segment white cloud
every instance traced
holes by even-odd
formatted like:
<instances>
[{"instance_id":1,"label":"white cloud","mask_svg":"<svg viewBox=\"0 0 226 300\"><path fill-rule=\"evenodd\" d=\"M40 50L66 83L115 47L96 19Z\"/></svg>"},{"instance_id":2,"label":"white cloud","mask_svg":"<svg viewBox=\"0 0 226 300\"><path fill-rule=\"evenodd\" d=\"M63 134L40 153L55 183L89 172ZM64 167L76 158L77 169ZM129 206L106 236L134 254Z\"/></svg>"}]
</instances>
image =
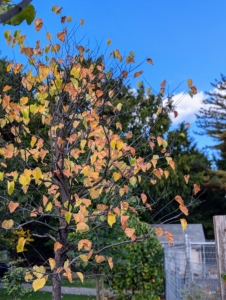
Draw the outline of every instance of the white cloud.
<instances>
[{"instance_id":1,"label":"white cloud","mask_svg":"<svg viewBox=\"0 0 226 300\"><path fill-rule=\"evenodd\" d=\"M173 113L172 112L171 117L173 125L176 125L184 121L185 122L191 123L195 122L196 118L195 114L197 114L200 108L204 105L202 102L207 96L206 96L203 91L199 92L191 98L189 94L180 93L175 95L173 98L173 102L176 106L175 110L178 112L178 116L175 118Z\"/></svg>"}]
</instances>

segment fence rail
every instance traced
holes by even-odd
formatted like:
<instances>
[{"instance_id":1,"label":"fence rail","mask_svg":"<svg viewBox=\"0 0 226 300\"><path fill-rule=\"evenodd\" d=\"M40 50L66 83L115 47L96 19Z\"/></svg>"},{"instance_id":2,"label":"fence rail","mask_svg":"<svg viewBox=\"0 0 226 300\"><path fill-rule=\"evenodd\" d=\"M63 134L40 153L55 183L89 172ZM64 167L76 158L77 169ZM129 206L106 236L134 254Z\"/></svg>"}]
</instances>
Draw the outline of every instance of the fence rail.
<instances>
[{"instance_id":1,"label":"fence rail","mask_svg":"<svg viewBox=\"0 0 226 300\"><path fill-rule=\"evenodd\" d=\"M186 237L185 239L185 243L178 243L173 246L170 246L163 244L165 256L165 264L166 282L165 286L166 300L176 300L197 299L204 300L215 299L220 299L219 294L219 286L216 255L215 242L193 243Z\"/></svg>"}]
</instances>

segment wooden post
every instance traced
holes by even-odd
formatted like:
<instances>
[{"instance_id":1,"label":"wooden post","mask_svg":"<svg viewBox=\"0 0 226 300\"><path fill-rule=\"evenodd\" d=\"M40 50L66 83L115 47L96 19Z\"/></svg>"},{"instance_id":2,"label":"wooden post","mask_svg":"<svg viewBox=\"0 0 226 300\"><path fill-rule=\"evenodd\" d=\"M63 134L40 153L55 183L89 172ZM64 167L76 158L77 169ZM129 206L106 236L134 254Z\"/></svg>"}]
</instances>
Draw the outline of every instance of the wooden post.
<instances>
[{"instance_id":1,"label":"wooden post","mask_svg":"<svg viewBox=\"0 0 226 300\"><path fill-rule=\"evenodd\" d=\"M220 286L221 300L226 299L226 283L221 277L222 273L226 273L226 216L215 216L213 217L214 225L214 231L216 247L216 254L218 269L218 275Z\"/></svg>"}]
</instances>

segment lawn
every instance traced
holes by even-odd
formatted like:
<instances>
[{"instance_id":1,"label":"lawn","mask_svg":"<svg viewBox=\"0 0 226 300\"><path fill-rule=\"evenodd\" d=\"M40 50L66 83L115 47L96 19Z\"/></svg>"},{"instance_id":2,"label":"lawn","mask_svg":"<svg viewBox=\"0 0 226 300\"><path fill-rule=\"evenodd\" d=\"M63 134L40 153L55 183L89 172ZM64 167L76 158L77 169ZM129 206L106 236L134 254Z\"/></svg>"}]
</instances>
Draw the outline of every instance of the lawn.
<instances>
[{"instance_id":1,"label":"lawn","mask_svg":"<svg viewBox=\"0 0 226 300\"><path fill-rule=\"evenodd\" d=\"M73 282L71 284L67 278L63 278L62 281L62 286L69 287L76 287L81 288L79 287L90 288L95 288L95 278L93 277L84 277L84 282L83 284L79 278L73 278ZM49 279L46 284L48 286L52 286L52 282L51 279Z\"/></svg>"},{"instance_id":2,"label":"lawn","mask_svg":"<svg viewBox=\"0 0 226 300\"><path fill-rule=\"evenodd\" d=\"M47 292L33 292L30 294L26 295L26 299L33 300L41 300L39 299L51 300L52 298L51 293ZM95 300L95 296L74 295L65 294L62 295L62 300ZM0 289L0 299L8 300L12 300L12 297L5 294L5 289Z\"/></svg>"}]
</instances>

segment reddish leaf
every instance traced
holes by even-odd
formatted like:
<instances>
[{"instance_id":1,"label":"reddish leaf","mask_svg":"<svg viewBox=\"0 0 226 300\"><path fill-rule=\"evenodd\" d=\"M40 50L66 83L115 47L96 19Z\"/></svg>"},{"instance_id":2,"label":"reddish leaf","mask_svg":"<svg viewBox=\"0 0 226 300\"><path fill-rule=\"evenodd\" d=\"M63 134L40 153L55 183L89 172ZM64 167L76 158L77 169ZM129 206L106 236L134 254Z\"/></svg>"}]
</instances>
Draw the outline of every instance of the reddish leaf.
<instances>
[{"instance_id":1,"label":"reddish leaf","mask_svg":"<svg viewBox=\"0 0 226 300\"><path fill-rule=\"evenodd\" d=\"M151 58L147 58L147 62L151 64L152 66L153 64L153 62Z\"/></svg>"}]
</instances>

